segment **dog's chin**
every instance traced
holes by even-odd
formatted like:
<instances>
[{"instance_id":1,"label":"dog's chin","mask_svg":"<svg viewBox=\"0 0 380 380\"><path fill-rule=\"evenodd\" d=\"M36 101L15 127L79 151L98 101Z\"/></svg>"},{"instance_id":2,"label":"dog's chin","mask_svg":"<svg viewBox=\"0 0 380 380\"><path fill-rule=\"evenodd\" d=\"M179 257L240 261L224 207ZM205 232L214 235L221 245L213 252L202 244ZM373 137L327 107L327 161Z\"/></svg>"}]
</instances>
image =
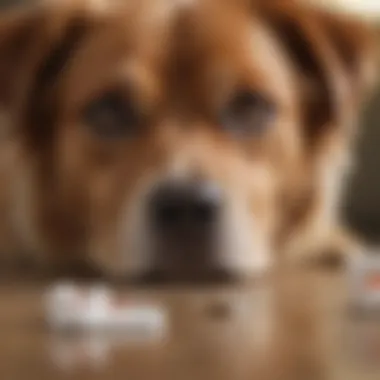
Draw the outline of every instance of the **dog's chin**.
<instances>
[{"instance_id":1,"label":"dog's chin","mask_svg":"<svg viewBox=\"0 0 380 380\"><path fill-rule=\"evenodd\" d=\"M143 274L139 279L139 283L147 285L151 285L155 286L166 285L183 286L181 285L200 286L227 285L236 284L242 280L237 273L234 273L223 268L217 267L211 268L176 268L175 270L163 268L153 268L149 271Z\"/></svg>"},{"instance_id":2,"label":"dog's chin","mask_svg":"<svg viewBox=\"0 0 380 380\"><path fill-rule=\"evenodd\" d=\"M254 283L266 277L270 270L269 260L261 263L261 265L252 265L252 262L236 262L236 265L225 265L222 260L212 262L195 263L190 261L170 260L164 263L151 260L150 262L139 265L139 269L131 270L131 267L120 265L116 265L111 261L105 263L104 261L95 263L92 261L94 272L99 273L100 277L108 282L118 284L144 286L159 286L163 285L178 286L186 285L193 286L217 286L242 285Z\"/></svg>"},{"instance_id":3,"label":"dog's chin","mask_svg":"<svg viewBox=\"0 0 380 380\"><path fill-rule=\"evenodd\" d=\"M269 271L250 271L252 272L238 270L221 266L212 266L214 267L193 268L195 267L165 268L153 267L148 271L140 276L136 277L137 283L145 285L168 285L177 286L188 285L193 287L202 286L222 286L245 285L251 284L263 279L268 272Z\"/></svg>"}]
</instances>

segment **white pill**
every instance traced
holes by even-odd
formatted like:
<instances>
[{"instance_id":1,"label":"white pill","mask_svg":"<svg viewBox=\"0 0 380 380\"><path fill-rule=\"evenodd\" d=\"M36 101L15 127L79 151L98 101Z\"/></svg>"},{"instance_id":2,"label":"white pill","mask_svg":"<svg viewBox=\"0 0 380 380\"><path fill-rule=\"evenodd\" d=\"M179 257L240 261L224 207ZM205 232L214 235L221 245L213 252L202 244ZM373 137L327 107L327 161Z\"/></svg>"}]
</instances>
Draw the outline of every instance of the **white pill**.
<instances>
[{"instance_id":1,"label":"white pill","mask_svg":"<svg viewBox=\"0 0 380 380\"><path fill-rule=\"evenodd\" d=\"M47 321L50 327L57 331L62 330L73 329L87 331L123 331L129 334L137 335L154 334L162 335L166 330L166 315L165 311L162 307L148 303L144 303L127 299L121 302L116 297L109 288L102 286L97 286L86 289L78 287L73 284L59 284L51 289L47 296Z\"/></svg>"}]
</instances>

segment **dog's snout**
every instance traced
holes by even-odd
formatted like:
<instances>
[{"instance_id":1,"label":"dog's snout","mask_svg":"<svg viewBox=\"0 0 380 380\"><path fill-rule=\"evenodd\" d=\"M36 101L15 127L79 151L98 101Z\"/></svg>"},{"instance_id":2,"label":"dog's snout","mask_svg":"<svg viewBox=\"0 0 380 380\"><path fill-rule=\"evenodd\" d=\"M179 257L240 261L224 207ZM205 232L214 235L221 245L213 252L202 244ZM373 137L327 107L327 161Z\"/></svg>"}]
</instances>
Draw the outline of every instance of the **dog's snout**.
<instances>
[{"instance_id":1,"label":"dog's snout","mask_svg":"<svg viewBox=\"0 0 380 380\"><path fill-rule=\"evenodd\" d=\"M217 258L218 239L220 235L220 222L223 205L223 199L222 192L218 185L211 182L196 182L194 183L166 183L157 188L152 195L149 207L151 224L155 243L154 253L153 272L157 271L162 278L173 279L208 278L214 277L215 273L219 273Z\"/></svg>"},{"instance_id":2,"label":"dog's snout","mask_svg":"<svg viewBox=\"0 0 380 380\"><path fill-rule=\"evenodd\" d=\"M177 184L165 184L156 191L153 197L151 205L151 214L155 230L161 232L188 232L205 231L213 225L217 221L222 201L221 193L217 186L211 183L198 183L189 185Z\"/></svg>"}]
</instances>

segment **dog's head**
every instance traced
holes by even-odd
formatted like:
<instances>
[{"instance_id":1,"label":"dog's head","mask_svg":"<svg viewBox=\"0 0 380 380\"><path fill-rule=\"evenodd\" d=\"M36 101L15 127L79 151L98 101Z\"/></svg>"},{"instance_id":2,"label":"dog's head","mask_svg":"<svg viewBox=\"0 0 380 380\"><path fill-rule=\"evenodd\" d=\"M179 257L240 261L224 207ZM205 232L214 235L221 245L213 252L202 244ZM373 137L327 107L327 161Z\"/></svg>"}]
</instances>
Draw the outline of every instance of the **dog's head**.
<instances>
[{"instance_id":1,"label":"dog's head","mask_svg":"<svg viewBox=\"0 0 380 380\"><path fill-rule=\"evenodd\" d=\"M0 99L3 111L10 119L11 126L4 138L17 149L17 157L9 177L13 221L26 246L51 258L70 260L84 258L109 273L139 275L153 270L184 276L188 273L201 275L214 271L249 274L267 266L281 225L288 194L296 194L304 167L328 135L348 136L349 125L371 80L370 51L364 27L321 11L308 9L290 1L140 0L124 2L58 1L3 15L0 22Z\"/></svg>"}]
</instances>

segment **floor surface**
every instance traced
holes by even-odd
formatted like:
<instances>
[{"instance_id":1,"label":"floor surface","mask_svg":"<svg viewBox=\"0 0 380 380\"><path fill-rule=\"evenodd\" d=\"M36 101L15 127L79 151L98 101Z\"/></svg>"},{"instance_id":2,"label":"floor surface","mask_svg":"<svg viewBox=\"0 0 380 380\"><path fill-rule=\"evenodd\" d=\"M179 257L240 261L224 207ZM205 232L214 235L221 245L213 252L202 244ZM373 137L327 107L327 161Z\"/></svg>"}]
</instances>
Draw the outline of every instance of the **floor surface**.
<instances>
[{"instance_id":1,"label":"floor surface","mask_svg":"<svg viewBox=\"0 0 380 380\"><path fill-rule=\"evenodd\" d=\"M134 337L118 334L111 336L94 334L65 336L49 332L43 322L44 313L43 300L47 287L40 283L8 283L0 287L0 380L86 379L117 380L238 380L243 379L278 380L359 380L380 379L380 319L354 318L347 312L347 290L344 276L335 273L298 271L279 275L261 285L226 287L211 289L164 289L156 291L124 289L123 294L161 304L167 312L168 320L167 330L160 336L139 335Z\"/></svg>"}]
</instances>

